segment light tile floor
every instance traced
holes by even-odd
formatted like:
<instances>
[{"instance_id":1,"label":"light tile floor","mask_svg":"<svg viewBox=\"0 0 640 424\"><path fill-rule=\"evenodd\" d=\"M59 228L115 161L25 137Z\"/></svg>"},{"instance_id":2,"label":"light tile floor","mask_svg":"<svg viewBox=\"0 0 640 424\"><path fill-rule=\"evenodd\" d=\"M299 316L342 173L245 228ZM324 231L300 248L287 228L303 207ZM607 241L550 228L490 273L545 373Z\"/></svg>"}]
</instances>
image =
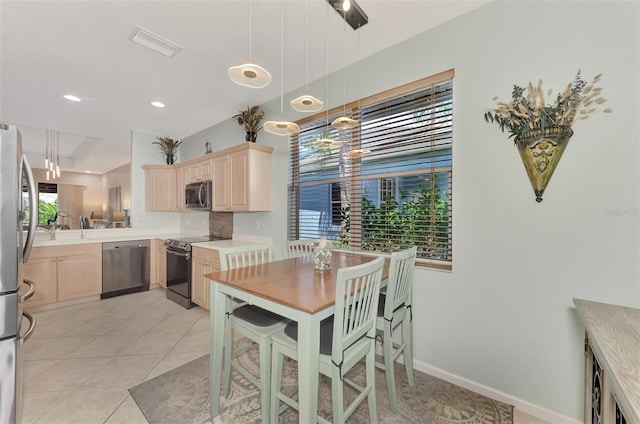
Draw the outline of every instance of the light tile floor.
<instances>
[{"instance_id":1,"label":"light tile floor","mask_svg":"<svg viewBox=\"0 0 640 424\"><path fill-rule=\"evenodd\" d=\"M166 299L164 289L156 288L146 292L87 302L61 308L36 312L37 327L32 337L23 346L23 364L24 396L22 424L149 424L129 394L128 389L142 382L155 377L201 356L209 351L209 316L207 311L198 307L188 310ZM541 424L545 423L516 410L514 423L519 424Z\"/></svg>"}]
</instances>

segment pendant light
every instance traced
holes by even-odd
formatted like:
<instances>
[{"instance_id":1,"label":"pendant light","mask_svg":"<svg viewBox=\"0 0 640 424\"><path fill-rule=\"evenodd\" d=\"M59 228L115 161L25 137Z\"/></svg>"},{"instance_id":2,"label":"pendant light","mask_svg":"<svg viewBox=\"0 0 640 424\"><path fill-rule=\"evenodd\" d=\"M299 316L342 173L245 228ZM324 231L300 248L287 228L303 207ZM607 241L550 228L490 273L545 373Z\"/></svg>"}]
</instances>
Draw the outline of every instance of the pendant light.
<instances>
[{"instance_id":1,"label":"pendant light","mask_svg":"<svg viewBox=\"0 0 640 424\"><path fill-rule=\"evenodd\" d=\"M236 84L252 88L262 88L267 86L271 81L271 75L267 70L260 66L251 62L252 58L252 2L249 0L249 63L233 66L228 69L228 73L231 80Z\"/></svg>"},{"instance_id":2,"label":"pendant light","mask_svg":"<svg viewBox=\"0 0 640 424\"><path fill-rule=\"evenodd\" d=\"M323 102L308 93L309 89L309 17L309 0L306 0L306 94L299 97L291 101L292 108L300 112L316 112L321 110L323 106Z\"/></svg>"},{"instance_id":3,"label":"pendant light","mask_svg":"<svg viewBox=\"0 0 640 424\"><path fill-rule=\"evenodd\" d=\"M267 121L263 126L264 130L273 134L285 136L300 132L299 126L293 122L283 121ZM282 120L284 111L283 106L284 80L284 0L282 0L281 3L281 99L280 103L281 109L281 118Z\"/></svg>"},{"instance_id":4,"label":"pendant light","mask_svg":"<svg viewBox=\"0 0 640 424\"><path fill-rule=\"evenodd\" d=\"M334 148L338 148L342 146L342 142L337 140L332 140L329 136L330 131L329 120L329 110L327 105L326 112L326 132L325 130L326 137L317 140L313 143L316 148L323 150ZM326 92L327 104L329 104L329 28L328 24L329 20L329 14L327 11L325 30L326 28L326 75L325 79L326 85Z\"/></svg>"},{"instance_id":5,"label":"pendant light","mask_svg":"<svg viewBox=\"0 0 640 424\"><path fill-rule=\"evenodd\" d=\"M346 116L346 56L345 41L346 25L343 28L343 95L344 93L343 115L334 120L331 125L335 128L340 129L352 129L358 127L358 121ZM344 18L346 23L346 10L343 9Z\"/></svg>"},{"instance_id":6,"label":"pendant light","mask_svg":"<svg viewBox=\"0 0 640 424\"><path fill-rule=\"evenodd\" d=\"M360 148L356 149L352 149L345 154L352 159L356 159L371 155L371 150L364 148ZM361 42L360 41L360 33L358 33L358 60L356 63L356 75L359 75L359 63L361 58L360 49ZM360 98L358 84L356 84L357 109L360 112ZM361 146L361 138L358 138L358 142ZM357 28L360 29L360 27Z\"/></svg>"}]
</instances>

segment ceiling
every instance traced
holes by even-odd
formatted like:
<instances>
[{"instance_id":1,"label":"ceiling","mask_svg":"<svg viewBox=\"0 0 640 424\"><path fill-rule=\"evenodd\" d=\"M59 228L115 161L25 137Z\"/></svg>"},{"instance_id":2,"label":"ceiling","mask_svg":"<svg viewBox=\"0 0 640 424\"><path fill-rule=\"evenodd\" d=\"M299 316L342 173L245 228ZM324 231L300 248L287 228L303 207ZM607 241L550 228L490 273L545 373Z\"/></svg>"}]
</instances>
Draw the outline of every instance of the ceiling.
<instances>
[{"instance_id":1,"label":"ceiling","mask_svg":"<svg viewBox=\"0 0 640 424\"><path fill-rule=\"evenodd\" d=\"M17 125L21 131L24 151L28 154L34 167L44 167L45 129L59 130L61 169L65 171L104 173L130 162L130 131L134 129L181 139L227 119L249 104L260 104L280 96L280 64L281 16L284 12L285 49L285 92L306 85L306 5L309 9L309 82L324 77L327 66L325 44L340 45L342 39L357 40L360 57L366 57L485 4L489 0L358 0L369 19L358 36L324 0L285 0L283 13L279 0L137 1L43 1L0 0L0 121ZM268 69L273 77L272 84L262 89L251 89L231 83L227 73L228 67L248 62L250 37L252 45L252 61ZM132 42L129 38L136 24L184 47L172 59ZM330 49L330 73L345 66L342 48ZM82 102L71 102L62 98L66 93L81 97ZM162 101L167 107L160 109L149 105L154 100ZM346 55L346 66L357 60L356 55ZM250 5L252 21L249 27Z\"/></svg>"}]
</instances>

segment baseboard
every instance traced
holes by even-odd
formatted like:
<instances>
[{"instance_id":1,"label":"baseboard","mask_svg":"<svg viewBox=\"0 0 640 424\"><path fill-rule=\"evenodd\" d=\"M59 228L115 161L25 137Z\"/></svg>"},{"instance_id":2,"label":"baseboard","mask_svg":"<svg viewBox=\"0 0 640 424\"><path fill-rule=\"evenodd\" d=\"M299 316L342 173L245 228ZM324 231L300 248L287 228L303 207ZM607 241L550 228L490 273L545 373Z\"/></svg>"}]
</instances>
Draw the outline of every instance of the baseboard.
<instances>
[{"instance_id":1,"label":"baseboard","mask_svg":"<svg viewBox=\"0 0 640 424\"><path fill-rule=\"evenodd\" d=\"M513 406L520 411L539 419L546 421L553 424L579 424L582 422L575 419L555 412L545 408L531 403L508 394L448 372L433 366L414 360L414 369L452 383L490 398Z\"/></svg>"}]
</instances>

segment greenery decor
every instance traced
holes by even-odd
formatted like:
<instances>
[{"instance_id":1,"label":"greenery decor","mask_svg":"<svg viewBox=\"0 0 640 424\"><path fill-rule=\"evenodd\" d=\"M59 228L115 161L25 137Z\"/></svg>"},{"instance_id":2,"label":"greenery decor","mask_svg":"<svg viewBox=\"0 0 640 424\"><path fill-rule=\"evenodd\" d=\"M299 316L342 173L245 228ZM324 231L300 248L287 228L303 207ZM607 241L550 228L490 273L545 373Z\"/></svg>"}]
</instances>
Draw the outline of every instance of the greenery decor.
<instances>
[{"instance_id":1,"label":"greenery decor","mask_svg":"<svg viewBox=\"0 0 640 424\"><path fill-rule=\"evenodd\" d=\"M573 82L569 83L563 92L556 95L555 100L552 104L547 104L541 80L535 86L530 82L526 88L517 85L513 85L512 100L508 102L502 101L497 96L492 99L498 103L498 108L488 111L483 115L487 123L496 123L503 132L507 130L511 133L511 137L524 135L532 130L563 126L570 127L578 120L584 120L599 107L607 101L601 95L602 88L597 87L602 74L597 74L588 85L582 78L579 70ZM552 91L550 90L545 94L552 100ZM610 113L612 109L604 108L603 112Z\"/></svg>"},{"instance_id":2,"label":"greenery decor","mask_svg":"<svg viewBox=\"0 0 640 424\"><path fill-rule=\"evenodd\" d=\"M158 141L151 143L156 144L160 146L160 148L164 155L167 164L174 164L175 155L177 148L183 143L180 141L176 141L168 137L157 137Z\"/></svg>"},{"instance_id":3,"label":"greenery decor","mask_svg":"<svg viewBox=\"0 0 640 424\"><path fill-rule=\"evenodd\" d=\"M236 120L239 125L243 127L247 135L245 140L254 142L258 131L262 129L261 124L264 117L264 111L260 110L259 105L251 107L247 106L247 109L242 111L232 117L232 119Z\"/></svg>"}]
</instances>

